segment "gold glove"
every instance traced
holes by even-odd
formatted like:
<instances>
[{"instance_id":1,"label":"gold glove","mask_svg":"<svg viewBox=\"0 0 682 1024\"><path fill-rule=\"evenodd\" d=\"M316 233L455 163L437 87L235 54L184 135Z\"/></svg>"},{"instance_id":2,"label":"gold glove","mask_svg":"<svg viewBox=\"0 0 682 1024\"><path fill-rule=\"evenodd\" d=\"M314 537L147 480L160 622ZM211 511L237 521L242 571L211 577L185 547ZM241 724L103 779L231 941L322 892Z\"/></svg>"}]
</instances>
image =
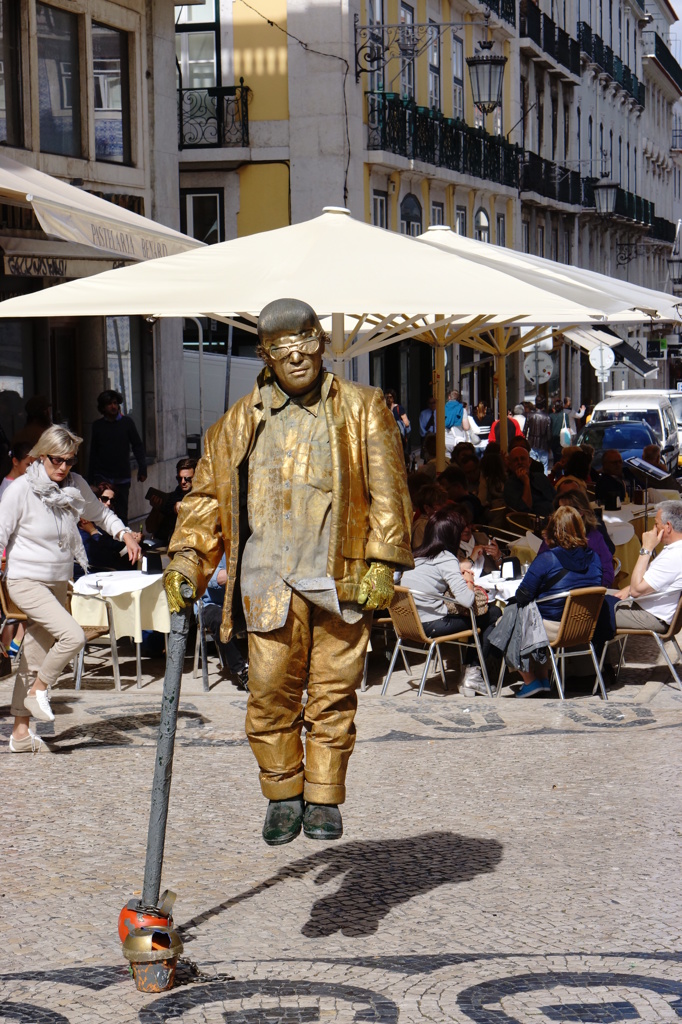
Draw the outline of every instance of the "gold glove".
<instances>
[{"instance_id":1,"label":"gold glove","mask_svg":"<svg viewBox=\"0 0 682 1024\"><path fill-rule=\"evenodd\" d=\"M361 582L359 594L357 600L359 604L364 605L366 609L386 610L392 602L394 593L393 578L393 569L389 564L373 561Z\"/></svg>"},{"instance_id":2,"label":"gold glove","mask_svg":"<svg viewBox=\"0 0 682 1024\"><path fill-rule=\"evenodd\" d=\"M164 575L164 587L166 591L170 613L181 611L194 601L196 594L196 590L193 584L184 576L179 571L171 570ZM181 591L182 585L188 585L191 589L192 593L189 599L185 598Z\"/></svg>"}]
</instances>

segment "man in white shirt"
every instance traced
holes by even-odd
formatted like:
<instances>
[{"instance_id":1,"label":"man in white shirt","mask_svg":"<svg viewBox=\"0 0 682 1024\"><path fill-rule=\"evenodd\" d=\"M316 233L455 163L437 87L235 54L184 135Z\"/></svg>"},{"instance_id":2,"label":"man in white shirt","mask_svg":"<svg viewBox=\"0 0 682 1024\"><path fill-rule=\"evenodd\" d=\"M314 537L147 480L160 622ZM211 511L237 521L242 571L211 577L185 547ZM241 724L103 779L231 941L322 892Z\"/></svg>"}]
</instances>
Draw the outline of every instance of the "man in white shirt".
<instances>
[{"instance_id":1,"label":"man in white shirt","mask_svg":"<svg viewBox=\"0 0 682 1024\"><path fill-rule=\"evenodd\" d=\"M676 611L682 591L682 501L672 501L661 502L657 507L654 529L643 533L640 554L631 576L631 584L616 595L622 600L634 599L632 603L616 605L615 615L617 628L638 628L649 629L659 633L666 632ZM663 551L651 562L652 553L659 543L663 543Z\"/></svg>"}]
</instances>

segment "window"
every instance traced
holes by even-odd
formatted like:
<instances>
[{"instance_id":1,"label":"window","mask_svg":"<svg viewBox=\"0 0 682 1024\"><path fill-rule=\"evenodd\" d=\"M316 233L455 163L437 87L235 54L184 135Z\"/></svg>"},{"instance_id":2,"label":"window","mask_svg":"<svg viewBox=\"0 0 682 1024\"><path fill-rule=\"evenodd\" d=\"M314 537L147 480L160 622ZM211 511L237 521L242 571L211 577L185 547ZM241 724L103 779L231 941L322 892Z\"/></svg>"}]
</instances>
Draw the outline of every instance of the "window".
<instances>
[{"instance_id":1,"label":"window","mask_svg":"<svg viewBox=\"0 0 682 1024\"><path fill-rule=\"evenodd\" d=\"M212 244L222 241L224 236L223 226L224 222L223 202L224 196L222 189L199 189L191 191L181 190L181 230L192 237L196 238L207 244Z\"/></svg>"},{"instance_id":2,"label":"window","mask_svg":"<svg viewBox=\"0 0 682 1024\"><path fill-rule=\"evenodd\" d=\"M530 225L528 221L522 221L522 251L525 253L530 253Z\"/></svg>"},{"instance_id":3,"label":"window","mask_svg":"<svg viewBox=\"0 0 682 1024\"><path fill-rule=\"evenodd\" d=\"M401 233L414 236L422 234L422 208L420 202L414 194L408 193L401 202L400 213L401 222L400 227Z\"/></svg>"},{"instance_id":4,"label":"window","mask_svg":"<svg viewBox=\"0 0 682 1024\"><path fill-rule=\"evenodd\" d=\"M611 128L609 135L609 174L612 178L613 174L613 131Z\"/></svg>"},{"instance_id":5,"label":"window","mask_svg":"<svg viewBox=\"0 0 682 1024\"><path fill-rule=\"evenodd\" d=\"M384 191L374 190L372 198L372 224L377 227L388 228L388 194Z\"/></svg>"},{"instance_id":6,"label":"window","mask_svg":"<svg viewBox=\"0 0 682 1024\"><path fill-rule=\"evenodd\" d=\"M14 0L0 0L0 141L15 146L23 146L20 44L18 6Z\"/></svg>"},{"instance_id":7,"label":"window","mask_svg":"<svg viewBox=\"0 0 682 1024\"><path fill-rule=\"evenodd\" d=\"M544 96L542 90L537 90L536 95L536 121L537 143L536 151L540 156L543 142L544 112Z\"/></svg>"},{"instance_id":8,"label":"window","mask_svg":"<svg viewBox=\"0 0 682 1024\"><path fill-rule=\"evenodd\" d=\"M215 0L203 0L203 2L195 5L176 5L176 25L195 23L201 23L214 22L216 19Z\"/></svg>"},{"instance_id":9,"label":"window","mask_svg":"<svg viewBox=\"0 0 682 1024\"><path fill-rule=\"evenodd\" d=\"M460 235L466 237L467 235L467 209L463 206L457 206L455 212L455 232Z\"/></svg>"},{"instance_id":10,"label":"window","mask_svg":"<svg viewBox=\"0 0 682 1024\"><path fill-rule=\"evenodd\" d=\"M138 319L125 316L106 317L107 370L108 386L120 392L123 396L123 413L131 417L135 423L142 439L146 440L146 433L142 347Z\"/></svg>"},{"instance_id":11,"label":"window","mask_svg":"<svg viewBox=\"0 0 682 1024\"><path fill-rule=\"evenodd\" d=\"M526 149L526 135L528 104L528 84L527 79L522 76L520 80L520 98L521 120L522 148Z\"/></svg>"},{"instance_id":12,"label":"window","mask_svg":"<svg viewBox=\"0 0 682 1024\"><path fill-rule=\"evenodd\" d=\"M429 105L432 109L440 110L441 106L441 68L440 35L438 26L436 22L429 20L429 30L430 36L428 49L429 71Z\"/></svg>"},{"instance_id":13,"label":"window","mask_svg":"<svg viewBox=\"0 0 682 1024\"><path fill-rule=\"evenodd\" d=\"M589 170L589 175L594 177L593 148L593 122L591 114L588 120L588 148Z\"/></svg>"},{"instance_id":14,"label":"window","mask_svg":"<svg viewBox=\"0 0 682 1024\"><path fill-rule=\"evenodd\" d=\"M95 143L96 159L130 164L130 145L128 53L128 34L92 21L92 33L94 96Z\"/></svg>"},{"instance_id":15,"label":"window","mask_svg":"<svg viewBox=\"0 0 682 1024\"><path fill-rule=\"evenodd\" d=\"M626 147L626 187L629 192L630 189L630 144L631 143L627 142Z\"/></svg>"},{"instance_id":16,"label":"window","mask_svg":"<svg viewBox=\"0 0 682 1024\"><path fill-rule=\"evenodd\" d=\"M506 229L505 214L497 214L496 219L496 244L503 247L506 246Z\"/></svg>"},{"instance_id":17,"label":"window","mask_svg":"<svg viewBox=\"0 0 682 1024\"><path fill-rule=\"evenodd\" d=\"M182 89L204 89L216 87L217 82L216 39L215 31L201 32L182 32L176 34L176 55L180 70Z\"/></svg>"},{"instance_id":18,"label":"window","mask_svg":"<svg viewBox=\"0 0 682 1024\"><path fill-rule=\"evenodd\" d=\"M493 134L500 136L503 134L503 103L501 99L500 105L493 111Z\"/></svg>"},{"instance_id":19,"label":"window","mask_svg":"<svg viewBox=\"0 0 682 1024\"><path fill-rule=\"evenodd\" d=\"M380 28L370 34L370 38L376 49L376 60L372 61L371 66L375 69L370 71L368 79L368 88L370 92L380 91L384 90L384 78L382 64L384 38ZM368 24L372 26L382 26L384 22L383 0L368 0L367 7Z\"/></svg>"},{"instance_id":20,"label":"window","mask_svg":"<svg viewBox=\"0 0 682 1024\"><path fill-rule=\"evenodd\" d=\"M430 221L431 225L443 225L445 222L445 212L444 203L440 202L431 202L431 216Z\"/></svg>"},{"instance_id":21,"label":"window","mask_svg":"<svg viewBox=\"0 0 682 1024\"><path fill-rule=\"evenodd\" d=\"M622 138L623 137L619 136L618 143L618 180L619 184L622 184Z\"/></svg>"},{"instance_id":22,"label":"window","mask_svg":"<svg viewBox=\"0 0 682 1024\"><path fill-rule=\"evenodd\" d=\"M558 229L552 229L551 236L551 259L557 263L559 259L559 254Z\"/></svg>"},{"instance_id":23,"label":"window","mask_svg":"<svg viewBox=\"0 0 682 1024\"><path fill-rule=\"evenodd\" d=\"M578 161L580 161L581 155L581 111L579 106L576 111L577 129L577 149Z\"/></svg>"},{"instance_id":24,"label":"window","mask_svg":"<svg viewBox=\"0 0 682 1024\"><path fill-rule=\"evenodd\" d=\"M488 215L483 208L479 208L475 214L474 225L474 239L485 242L490 242L490 224Z\"/></svg>"},{"instance_id":25,"label":"window","mask_svg":"<svg viewBox=\"0 0 682 1024\"><path fill-rule=\"evenodd\" d=\"M79 36L78 29L78 17L74 14L37 2L36 9L40 142L40 151L73 156L81 156Z\"/></svg>"},{"instance_id":26,"label":"window","mask_svg":"<svg viewBox=\"0 0 682 1024\"><path fill-rule=\"evenodd\" d=\"M604 127L602 122L599 127L599 171L600 175L604 174L605 153L604 144Z\"/></svg>"},{"instance_id":27,"label":"window","mask_svg":"<svg viewBox=\"0 0 682 1024\"><path fill-rule=\"evenodd\" d=\"M558 99L557 95L553 93L551 96L551 145L552 161L556 161L556 154L558 134Z\"/></svg>"},{"instance_id":28,"label":"window","mask_svg":"<svg viewBox=\"0 0 682 1024\"><path fill-rule=\"evenodd\" d=\"M545 253L545 230L544 226L538 226L537 231L537 255L544 257Z\"/></svg>"},{"instance_id":29,"label":"window","mask_svg":"<svg viewBox=\"0 0 682 1024\"><path fill-rule=\"evenodd\" d=\"M571 260L570 231L566 230L564 232L564 263L570 264Z\"/></svg>"},{"instance_id":30,"label":"window","mask_svg":"<svg viewBox=\"0 0 682 1024\"><path fill-rule=\"evenodd\" d=\"M564 111L563 124L564 128L563 139L563 159L565 163L568 159L569 148L570 142L570 108L568 105L564 105Z\"/></svg>"},{"instance_id":31,"label":"window","mask_svg":"<svg viewBox=\"0 0 682 1024\"><path fill-rule=\"evenodd\" d=\"M629 18L626 18L626 63L629 67L630 63L630 22Z\"/></svg>"},{"instance_id":32,"label":"window","mask_svg":"<svg viewBox=\"0 0 682 1024\"><path fill-rule=\"evenodd\" d=\"M635 146L633 156L633 167L634 177L633 190L636 195L637 193L637 149Z\"/></svg>"},{"instance_id":33,"label":"window","mask_svg":"<svg viewBox=\"0 0 682 1024\"><path fill-rule=\"evenodd\" d=\"M415 91L414 82L414 59L410 55L413 51L413 34L412 27L414 23L414 9L406 3L401 3L400 8L401 41L404 53L401 57L401 69L400 73L401 93L403 97L413 99Z\"/></svg>"},{"instance_id":34,"label":"window","mask_svg":"<svg viewBox=\"0 0 682 1024\"><path fill-rule=\"evenodd\" d=\"M453 80L453 117L457 119L464 120L463 60L463 41L458 37L453 35L452 40L452 58Z\"/></svg>"}]
</instances>

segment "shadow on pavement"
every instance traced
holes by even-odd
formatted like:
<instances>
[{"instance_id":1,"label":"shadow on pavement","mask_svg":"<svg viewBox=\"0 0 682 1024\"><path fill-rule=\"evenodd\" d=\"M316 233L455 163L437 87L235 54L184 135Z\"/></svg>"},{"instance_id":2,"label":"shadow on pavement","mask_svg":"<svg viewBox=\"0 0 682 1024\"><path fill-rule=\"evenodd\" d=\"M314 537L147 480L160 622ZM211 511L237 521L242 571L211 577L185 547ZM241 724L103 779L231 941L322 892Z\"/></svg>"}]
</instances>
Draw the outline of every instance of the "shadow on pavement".
<instances>
[{"instance_id":1,"label":"shadow on pavement","mask_svg":"<svg viewBox=\"0 0 682 1024\"><path fill-rule=\"evenodd\" d=\"M349 937L367 936L376 932L382 919L393 909L415 897L442 886L470 881L480 874L494 871L502 859L503 846L498 841L464 836L448 832L434 832L401 839L348 842L295 861L255 887L217 905L179 926L185 942L191 941L190 930L196 929L212 918L282 882L301 878L311 872L320 870L314 880L316 885L322 885L338 878L341 884L337 890L324 896L312 906L309 919L302 928L302 934L309 938L328 936L338 931Z\"/></svg>"}]
</instances>

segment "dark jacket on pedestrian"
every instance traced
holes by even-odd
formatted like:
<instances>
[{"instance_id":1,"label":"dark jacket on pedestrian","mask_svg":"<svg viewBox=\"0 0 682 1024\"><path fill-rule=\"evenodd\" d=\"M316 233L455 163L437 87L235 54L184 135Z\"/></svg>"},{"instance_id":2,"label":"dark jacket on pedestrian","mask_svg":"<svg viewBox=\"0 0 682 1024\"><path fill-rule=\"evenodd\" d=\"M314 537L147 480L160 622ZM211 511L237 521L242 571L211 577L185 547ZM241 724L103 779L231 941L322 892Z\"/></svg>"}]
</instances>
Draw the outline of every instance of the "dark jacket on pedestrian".
<instances>
[{"instance_id":1,"label":"dark jacket on pedestrian","mask_svg":"<svg viewBox=\"0 0 682 1024\"><path fill-rule=\"evenodd\" d=\"M551 446L551 441L552 433L550 416L545 412L538 410L529 414L526 421L525 428L525 435L531 447L539 451L548 451Z\"/></svg>"},{"instance_id":2,"label":"dark jacket on pedestrian","mask_svg":"<svg viewBox=\"0 0 682 1024\"><path fill-rule=\"evenodd\" d=\"M113 421L103 417L92 424L92 430L88 478L91 483L104 480L114 483L129 483L131 479L130 454L131 447L137 464L138 472L144 475L146 468L146 456L144 446L133 420L129 416L121 415Z\"/></svg>"}]
</instances>

